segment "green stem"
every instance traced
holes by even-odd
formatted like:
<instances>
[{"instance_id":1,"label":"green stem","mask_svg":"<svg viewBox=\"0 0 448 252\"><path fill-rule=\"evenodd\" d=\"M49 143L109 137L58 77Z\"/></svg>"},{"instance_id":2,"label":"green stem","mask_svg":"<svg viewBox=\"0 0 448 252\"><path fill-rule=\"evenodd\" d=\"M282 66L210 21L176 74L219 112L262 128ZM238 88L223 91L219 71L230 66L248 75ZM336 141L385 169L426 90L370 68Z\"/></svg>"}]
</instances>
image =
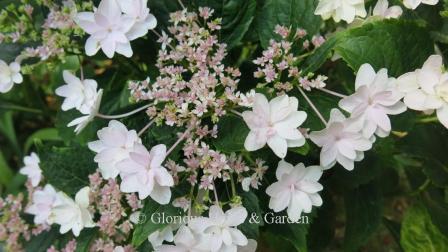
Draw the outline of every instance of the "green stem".
<instances>
[{"instance_id":1,"label":"green stem","mask_svg":"<svg viewBox=\"0 0 448 252\"><path fill-rule=\"evenodd\" d=\"M435 116L433 117L431 117L423 118L417 121L419 123L428 123L437 122L439 121L437 117Z\"/></svg>"}]
</instances>

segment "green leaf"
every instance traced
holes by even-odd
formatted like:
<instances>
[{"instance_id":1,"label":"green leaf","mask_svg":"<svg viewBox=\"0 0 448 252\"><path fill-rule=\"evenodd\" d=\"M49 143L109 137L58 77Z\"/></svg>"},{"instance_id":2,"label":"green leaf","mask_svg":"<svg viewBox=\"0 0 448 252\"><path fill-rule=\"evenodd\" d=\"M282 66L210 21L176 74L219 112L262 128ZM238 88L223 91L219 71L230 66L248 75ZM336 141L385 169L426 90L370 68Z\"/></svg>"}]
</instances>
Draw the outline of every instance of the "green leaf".
<instances>
[{"instance_id":1,"label":"green leaf","mask_svg":"<svg viewBox=\"0 0 448 252\"><path fill-rule=\"evenodd\" d=\"M353 70L357 71L362 64L369 63L377 70L381 68L387 68L391 76L397 76L406 72L413 71L417 68L420 68L429 55L433 53L433 42L427 38L431 37L425 28L420 26L415 22L399 20L384 20L367 23L360 27L350 29L336 34L320 47L316 51L313 55L309 57L305 63L305 67L306 72L312 72L317 70L326 60L331 55L331 51L335 51Z\"/></svg>"},{"instance_id":2,"label":"green leaf","mask_svg":"<svg viewBox=\"0 0 448 252\"><path fill-rule=\"evenodd\" d=\"M346 224L344 244L344 251L357 251L377 229L381 223L382 217L382 197L380 189L373 183L361 186L356 189L351 191L346 194L344 199L346 212Z\"/></svg>"},{"instance_id":3,"label":"green leaf","mask_svg":"<svg viewBox=\"0 0 448 252\"><path fill-rule=\"evenodd\" d=\"M0 111L0 134L4 135L8 140L14 149L17 153L17 154L21 155L21 149L20 149L15 130L13 119L13 113L10 111L6 112Z\"/></svg>"},{"instance_id":4,"label":"green leaf","mask_svg":"<svg viewBox=\"0 0 448 252\"><path fill-rule=\"evenodd\" d=\"M416 204L406 211L402 224L401 235L401 239L400 241L402 246L406 252L425 252L448 251L448 240L432 222L427 210L421 204Z\"/></svg>"},{"instance_id":5,"label":"green leaf","mask_svg":"<svg viewBox=\"0 0 448 252\"><path fill-rule=\"evenodd\" d=\"M13 173L6 160L3 154L0 149L0 184L5 186L9 185L13 176Z\"/></svg>"},{"instance_id":6,"label":"green leaf","mask_svg":"<svg viewBox=\"0 0 448 252\"><path fill-rule=\"evenodd\" d=\"M400 251L403 251L402 247L401 249L400 238L400 233L401 227L400 223L390 220L384 217L383 218L383 223L384 225L389 231L393 237L400 249Z\"/></svg>"},{"instance_id":7,"label":"green leaf","mask_svg":"<svg viewBox=\"0 0 448 252\"><path fill-rule=\"evenodd\" d=\"M244 142L249 132L249 130L242 118L236 116L230 115L224 117L220 119L218 126L219 133L217 138L213 142L214 146L220 151L227 153L241 151L245 150L244 146Z\"/></svg>"},{"instance_id":8,"label":"green leaf","mask_svg":"<svg viewBox=\"0 0 448 252\"><path fill-rule=\"evenodd\" d=\"M435 226L437 226L441 232L448 235L448 204L444 200L446 196L446 192L442 189L437 188L432 186L430 186L426 192L422 194L421 199L429 213L431 217L431 219Z\"/></svg>"},{"instance_id":9,"label":"green leaf","mask_svg":"<svg viewBox=\"0 0 448 252\"><path fill-rule=\"evenodd\" d=\"M296 251L300 252L304 252L308 251L306 238L308 233L308 227L310 226L303 224L283 224L281 228L279 228L279 231L284 239L287 240L295 247Z\"/></svg>"},{"instance_id":10,"label":"green leaf","mask_svg":"<svg viewBox=\"0 0 448 252\"><path fill-rule=\"evenodd\" d=\"M160 222L158 218L163 215L168 216L179 216L182 214L170 204L166 205L161 205L149 198L145 200L143 209L141 210L140 217L141 222L135 225L135 227L132 238L132 244L134 247L138 247L147 240L149 235L154 232L167 226L169 224ZM154 218L151 217L154 216Z\"/></svg>"},{"instance_id":11,"label":"green leaf","mask_svg":"<svg viewBox=\"0 0 448 252\"><path fill-rule=\"evenodd\" d=\"M227 1L223 7L223 31L222 29L223 42L227 43L229 49L231 49L239 44L248 30L252 23L256 12L257 3L255 0L241 1L235 0Z\"/></svg>"},{"instance_id":12,"label":"green leaf","mask_svg":"<svg viewBox=\"0 0 448 252\"><path fill-rule=\"evenodd\" d=\"M61 236L59 233L59 229L57 228L52 228L51 230L43 232L36 236L33 236L30 241L26 242L24 248L26 252L46 252L49 247L51 247L56 239Z\"/></svg>"},{"instance_id":13,"label":"green leaf","mask_svg":"<svg viewBox=\"0 0 448 252\"><path fill-rule=\"evenodd\" d=\"M300 155L305 156L309 153L310 149L310 146L308 142L304 142L306 143L304 145L300 147L290 148L289 151L291 151Z\"/></svg>"},{"instance_id":14,"label":"green leaf","mask_svg":"<svg viewBox=\"0 0 448 252\"><path fill-rule=\"evenodd\" d=\"M238 194L242 197L242 203L244 207L245 207L249 214L244 223L237 227L246 235L247 238L252 239L258 239L259 235L259 228L263 223L263 219L262 212L259 205L259 199L254 193L250 192L247 192ZM250 224L251 217L258 218L259 221L254 222Z\"/></svg>"},{"instance_id":15,"label":"green leaf","mask_svg":"<svg viewBox=\"0 0 448 252\"><path fill-rule=\"evenodd\" d=\"M283 25L287 27L298 28L302 28L307 30L308 34L313 35L318 33L323 20L318 16L313 14L317 4L318 0L265 0L262 9L257 18L258 27L260 40L263 47L265 48L269 45L269 41L277 36L274 32L276 25Z\"/></svg>"},{"instance_id":16,"label":"green leaf","mask_svg":"<svg viewBox=\"0 0 448 252\"><path fill-rule=\"evenodd\" d=\"M4 61L9 64L11 62L15 60L15 59L20 53L23 47L23 46L18 43L0 43L0 51L1 59Z\"/></svg>"},{"instance_id":17,"label":"green leaf","mask_svg":"<svg viewBox=\"0 0 448 252\"><path fill-rule=\"evenodd\" d=\"M86 147L77 146L65 147L56 147L40 145L38 147L39 156L41 161L40 166L43 172L43 175L47 182L62 191L63 191L69 195L74 195L83 187L89 185L89 181L88 176L96 171L97 165L94 161L94 153Z\"/></svg>"},{"instance_id":18,"label":"green leaf","mask_svg":"<svg viewBox=\"0 0 448 252\"><path fill-rule=\"evenodd\" d=\"M94 240L98 233L98 228L88 228L90 229L85 229L81 232L79 237L76 239L77 241L76 251L74 252L89 252L89 249L92 241Z\"/></svg>"},{"instance_id":19,"label":"green leaf","mask_svg":"<svg viewBox=\"0 0 448 252\"><path fill-rule=\"evenodd\" d=\"M335 213L337 210L331 195L330 195L328 191L324 191L321 196L323 200L324 204L320 207L316 209L316 214L317 216L313 219L313 223L310 225L309 234L307 238L308 244L310 251L324 251L333 239L335 235L335 228L336 224Z\"/></svg>"},{"instance_id":20,"label":"green leaf","mask_svg":"<svg viewBox=\"0 0 448 252\"><path fill-rule=\"evenodd\" d=\"M30 136L27 139L25 143L24 152L27 153L36 140L44 141L48 140L53 141L57 141L62 139L58 136L58 132L56 128L45 128L39 130L35 132Z\"/></svg>"}]
</instances>

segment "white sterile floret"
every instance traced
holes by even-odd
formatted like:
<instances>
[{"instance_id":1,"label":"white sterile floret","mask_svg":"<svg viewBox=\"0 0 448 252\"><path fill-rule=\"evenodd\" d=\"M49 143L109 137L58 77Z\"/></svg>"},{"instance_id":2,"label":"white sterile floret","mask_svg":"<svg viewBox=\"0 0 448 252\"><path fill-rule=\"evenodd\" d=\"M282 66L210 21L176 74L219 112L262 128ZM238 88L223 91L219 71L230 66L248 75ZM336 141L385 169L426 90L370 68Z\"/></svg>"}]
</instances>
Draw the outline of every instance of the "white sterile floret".
<instances>
[{"instance_id":1,"label":"white sterile floret","mask_svg":"<svg viewBox=\"0 0 448 252\"><path fill-rule=\"evenodd\" d=\"M90 228L95 226L95 223L93 221L92 216L88 209L89 205L89 199L90 187L85 187L78 191L74 200L68 196L63 192L58 192L56 197L56 201L49 217L50 223L54 223L60 225L60 233L62 234L66 233L71 230L75 236L79 236L81 230L85 228Z\"/></svg>"},{"instance_id":2,"label":"white sterile floret","mask_svg":"<svg viewBox=\"0 0 448 252\"><path fill-rule=\"evenodd\" d=\"M435 5L440 1L438 0L403 0L403 4L406 5L404 6L410 9L415 9L421 4L431 5Z\"/></svg>"},{"instance_id":3,"label":"white sterile floret","mask_svg":"<svg viewBox=\"0 0 448 252\"><path fill-rule=\"evenodd\" d=\"M315 15L320 15L325 20L330 19L328 18L333 18L335 22L340 22L342 19L348 23L352 23L356 16L362 17L366 17L367 13L365 9L364 0L319 0L319 3L315 11Z\"/></svg>"},{"instance_id":4,"label":"white sterile floret","mask_svg":"<svg viewBox=\"0 0 448 252\"><path fill-rule=\"evenodd\" d=\"M222 209L218 206L214 205L209 208L209 217L201 217L190 220L189 227L196 233L200 234L200 244L197 248L204 250L213 252L224 251L237 251L238 246L243 247L248 244L248 240L242 232L236 228L239 225L244 223L248 215L247 210L243 207L236 207L228 210L224 213Z\"/></svg>"},{"instance_id":5,"label":"white sterile floret","mask_svg":"<svg viewBox=\"0 0 448 252\"><path fill-rule=\"evenodd\" d=\"M98 114L101 103L102 95L103 91L101 88L96 94L93 99L93 103L91 107L83 113L84 115L75 119L68 124L67 126L69 127L76 126L75 129L75 133L78 134L94 119L97 114Z\"/></svg>"},{"instance_id":6,"label":"white sterile floret","mask_svg":"<svg viewBox=\"0 0 448 252\"><path fill-rule=\"evenodd\" d=\"M418 69L414 72L407 73L401 76L397 80L398 89L405 94L404 103L411 109L419 111L423 111L428 114L430 114L436 111L439 121L448 129L448 73L444 69L442 57L438 55L432 55L427 60L421 69Z\"/></svg>"},{"instance_id":7,"label":"white sterile floret","mask_svg":"<svg viewBox=\"0 0 448 252\"><path fill-rule=\"evenodd\" d=\"M9 92L12 88L14 84L18 84L22 83L23 79L23 78L20 72L21 68L20 64L16 62L12 62L8 65L5 61L1 60L0 61L0 93L5 93Z\"/></svg>"},{"instance_id":8,"label":"white sterile floret","mask_svg":"<svg viewBox=\"0 0 448 252\"><path fill-rule=\"evenodd\" d=\"M166 156L166 146L162 144L153 147L150 152L140 143L136 143L135 146L134 151L130 153L128 158L118 163L116 167L119 169L122 180L120 187L120 191L127 193L137 192L140 199L144 199L149 196L154 200L160 204L168 204L171 198L171 193L170 189L174 184L173 176L162 166Z\"/></svg>"},{"instance_id":9,"label":"white sterile floret","mask_svg":"<svg viewBox=\"0 0 448 252\"><path fill-rule=\"evenodd\" d=\"M305 145L305 139L298 128L307 118L307 114L302 111L298 111L298 102L297 98L285 95L277 97L268 102L267 98L262 94L255 94L253 107L253 111L245 111L242 115L244 120L249 127L250 131L245 141L245 148L249 151L254 151L262 148L267 144L279 158L283 158L286 156L288 147L299 147Z\"/></svg>"},{"instance_id":10,"label":"white sterile floret","mask_svg":"<svg viewBox=\"0 0 448 252\"><path fill-rule=\"evenodd\" d=\"M43 190L37 190L33 192L31 205L28 206L25 211L26 213L34 215L34 224L52 224L49 219L49 217L56 201L57 194L55 190L51 185L47 184Z\"/></svg>"},{"instance_id":11,"label":"white sterile floret","mask_svg":"<svg viewBox=\"0 0 448 252\"><path fill-rule=\"evenodd\" d=\"M368 64L364 64L360 68L357 74L355 85L355 93L343 99L339 103L340 107L351 114L351 119L362 125L362 133L366 138L370 138L375 134L381 137L385 137L389 135L391 130L391 123L388 115L396 115L406 111L406 107L404 103L400 101L403 96L396 87L395 83L395 79L389 79L387 73L387 69L382 69L376 74L372 66Z\"/></svg>"},{"instance_id":12,"label":"white sterile floret","mask_svg":"<svg viewBox=\"0 0 448 252\"><path fill-rule=\"evenodd\" d=\"M118 0L118 3L123 13L128 16L133 18L135 23L131 28L126 34L127 38L131 41L147 34L148 30L153 29L157 26L157 20L154 15L150 14L150 10L147 6L147 0Z\"/></svg>"},{"instance_id":13,"label":"white sterile floret","mask_svg":"<svg viewBox=\"0 0 448 252\"><path fill-rule=\"evenodd\" d=\"M173 231L180 226L174 224L170 224L161 229L158 230L152 233L148 236L148 240L151 244L153 248L156 248L162 245L164 241L171 242L175 241L174 240L174 236Z\"/></svg>"},{"instance_id":14,"label":"white sterile floret","mask_svg":"<svg viewBox=\"0 0 448 252\"><path fill-rule=\"evenodd\" d=\"M64 69L63 74L63 78L66 84L56 89L55 92L58 95L65 98L61 107L63 111L66 111L74 108L78 110L82 113L88 113L93 105L95 101L95 97L97 94L97 81L89 79L82 80L78 78L68 71Z\"/></svg>"},{"instance_id":15,"label":"white sterile floret","mask_svg":"<svg viewBox=\"0 0 448 252\"><path fill-rule=\"evenodd\" d=\"M389 7L389 3L388 0L378 0L378 1L374 8L372 12L373 16L379 16L387 19L398 18L402 15L403 11L401 7L397 5Z\"/></svg>"},{"instance_id":16,"label":"white sterile floret","mask_svg":"<svg viewBox=\"0 0 448 252\"><path fill-rule=\"evenodd\" d=\"M32 186L35 187L39 184L42 178L42 171L39 166L40 160L36 153L32 152L29 156L25 156L23 160L25 166L21 168L19 172L24 175L26 175L31 182Z\"/></svg>"},{"instance_id":17,"label":"white sterile floret","mask_svg":"<svg viewBox=\"0 0 448 252\"><path fill-rule=\"evenodd\" d=\"M103 178L108 179L117 177L119 171L116 167L117 163L129 157L129 153L133 151L136 143L142 143L135 130L129 130L120 121L113 120L109 122L108 126L98 131L97 133L99 140L88 143L88 148L97 153L94 159L94 161L98 163L99 169Z\"/></svg>"},{"instance_id":18,"label":"white sterile floret","mask_svg":"<svg viewBox=\"0 0 448 252\"><path fill-rule=\"evenodd\" d=\"M358 123L346 119L344 115L337 109L333 109L330 115L330 119L327 126L324 130L312 132L309 134L311 140L317 145L322 148L320 155L320 165L326 169L333 167L337 163L341 164L346 170L354 170L354 161L360 161L365 157L363 152L372 148L372 142L364 136L360 131L361 129Z\"/></svg>"},{"instance_id":19,"label":"white sterile floret","mask_svg":"<svg viewBox=\"0 0 448 252\"><path fill-rule=\"evenodd\" d=\"M299 163L295 167L291 164L283 160L281 160L278 165L276 172L276 177L278 181L272 184L266 189L266 193L270 196L269 208L273 209L275 212L279 212L287 208L288 218L295 222L299 220L302 213L310 213L312 209L312 206L322 206L322 200L318 192L322 190L323 186L318 181L322 175L323 171L322 167L316 166L305 167L303 163Z\"/></svg>"},{"instance_id":20,"label":"white sterile floret","mask_svg":"<svg viewBox=\"0 0 448 252\"><path fill-rule=\"evenodd\" d=\"M198 234L195 234L193 230L188 227L184 225L179 228L176 234L173 239L175 245L162 245L155 247L155 252L206 252L211 250L209 249L202 249L198 247L201 240Z\"/></svg>"},{"instance_id":21,"label":"white sterile floret","mask_svg":"<svg viewBox=\"0 0 448 252\"><path fill-rule=\"evenodd\" d=\"M123 14L116 0L102 0L97 9L93 12L82 12L78 13L75 19L76 23L87 33L91 35L86 42L85 49L87 56L93 56L101 49L108 58L112 58L116 52L130 58L133 53L129 39L126 35L131 29L135 23L134 18L127 15Z\"/></svg>"}]
</instances>

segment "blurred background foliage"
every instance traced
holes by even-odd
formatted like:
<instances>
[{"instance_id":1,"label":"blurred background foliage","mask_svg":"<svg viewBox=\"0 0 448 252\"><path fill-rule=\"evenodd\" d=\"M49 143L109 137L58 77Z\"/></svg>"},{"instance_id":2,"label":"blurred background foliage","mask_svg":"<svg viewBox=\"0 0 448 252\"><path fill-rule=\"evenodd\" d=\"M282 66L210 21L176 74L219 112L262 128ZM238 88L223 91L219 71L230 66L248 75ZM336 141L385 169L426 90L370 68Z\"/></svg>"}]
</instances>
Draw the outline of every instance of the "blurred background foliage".
<instances>
[{"instance_id":1,"label":"blurred background foliage","mask_svg":"<svg viewBox=\"0 0 448 252\"><path fill-rule=\"evenodd\" d=\"M259 235L260 251L448 251L448 131L435 120L412 110L392 119L394 132L389 138L379 139L363 161L356 164L355 170L351 172L337 166L326 172L322 178L324 205L309 215L310 225L247 225L243 230L250 238ZM368 21L355 27L341 28L331 21L324 23L319 16L313 14L317 0L183 0L190 9L208 5L215 9L215 15L223 17L223 27L219 38L229 44L228 65L238 66L242 72L240 88L243 92L255 87L257 83L253 76L255 66L252 62L275 36L272 29L278 24L306 29L311 36L320 32L329 40L299 64L303 71L328 75L328 89L350 94L354 88L354 73L362 63L371 63L377 70L386 67L393 78L420 67L430 54L441 53L448 60L448 0L441 1L437 6L421 6L415 11L406 10L400 20ZM38 151L42 160L42 168L47 181L71 194L83 186L74 176L85 176L96 169L85 143L95 138L96 131L108 123L98 118L76 137L72 129L65 127L77 114L60 110L60 99L54 96L54 90L63 83L62 74L63 69L79 71L82 64L86 78L94 78L105 91L101 110L102 114L117 114L139 106L131 101L127 84L129 80L155 79L158 73L155 64L158 48L155 37L151 32L145 37L133 42L134 56L129 59L117 54L111 61L100 53L93 57L85 57L81 51L86 38L75 34L69 39L80 46L62 58L52 58L37 65L20 86L16 85L10 93L0 95L0 191L2 195L22 191L25 178L16 172L22 165L22 157L32 151ZM212 142L216 148L225 153L244 151L243 141L248 131L240 118L229 116L221 119L219 138ZM180 9L177 0L149 0L149 6L159 22L157 31L166 30L169 12ZM319 149L310 142L304 147L291 150L286 159L290 162L303 162L308 165L318 164ZM169 146L176 133L168 126L153 127L142 137L146 145L162 141ZM253 211L265 212L268 200L263 187L255 193L241 193L244 205ZM149 244L146 240L147 235L158 227L143 224L135 229L132 244L140 246L140 251L147 251ZM322 93L309 94L327 118L331 108L337 106L337 100ZM0 58L8 62L14 59L26 45L19 43L1 43ZM271 168L266 181L272 181L278 160L269 150L263 149L247 156L251 159L262 156ZM60 240L61 245L66 239L53 231L30 241L28 251L39 251L40 241ZM305 126L317 130L324 127L299 96L302 109L310 113ZM148 120L143 114L123 120L129 128L140 129ZM169 211L148 200L143 211ZM48 10L35 9L36 29ZM0 0L0 9L4 8L19 1ZM86 240L96 234L92 231L82 233ZM376 1L367 1L367 8L372 8ZM335 52L341 57L337 60L330 60ZM68 164L65 160L77 160Z\"/></svg>"}]
</instances>

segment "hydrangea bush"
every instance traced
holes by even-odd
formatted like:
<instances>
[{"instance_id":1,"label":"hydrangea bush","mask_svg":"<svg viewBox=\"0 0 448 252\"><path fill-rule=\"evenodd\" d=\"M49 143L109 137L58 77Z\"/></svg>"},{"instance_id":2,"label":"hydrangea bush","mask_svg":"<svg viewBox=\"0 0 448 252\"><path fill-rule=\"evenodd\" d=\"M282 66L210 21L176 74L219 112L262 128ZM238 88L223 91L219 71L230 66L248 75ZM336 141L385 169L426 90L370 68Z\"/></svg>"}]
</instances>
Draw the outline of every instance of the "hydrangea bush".
<instances>
[{"instance_id":1,"label":"hydrangea bush","mask_svg":"<svg viewBox=\"0 0 448 252\"><path fill-rule=\"evenodd\" d=\"M1 0L0 8L0 251L120 252L149 251L166 252L345 251L448 251L448 74L444 66L448 41L448 2L435 0L189 0L97 0L93 1Z\"/></svg>"}]
</instances>

